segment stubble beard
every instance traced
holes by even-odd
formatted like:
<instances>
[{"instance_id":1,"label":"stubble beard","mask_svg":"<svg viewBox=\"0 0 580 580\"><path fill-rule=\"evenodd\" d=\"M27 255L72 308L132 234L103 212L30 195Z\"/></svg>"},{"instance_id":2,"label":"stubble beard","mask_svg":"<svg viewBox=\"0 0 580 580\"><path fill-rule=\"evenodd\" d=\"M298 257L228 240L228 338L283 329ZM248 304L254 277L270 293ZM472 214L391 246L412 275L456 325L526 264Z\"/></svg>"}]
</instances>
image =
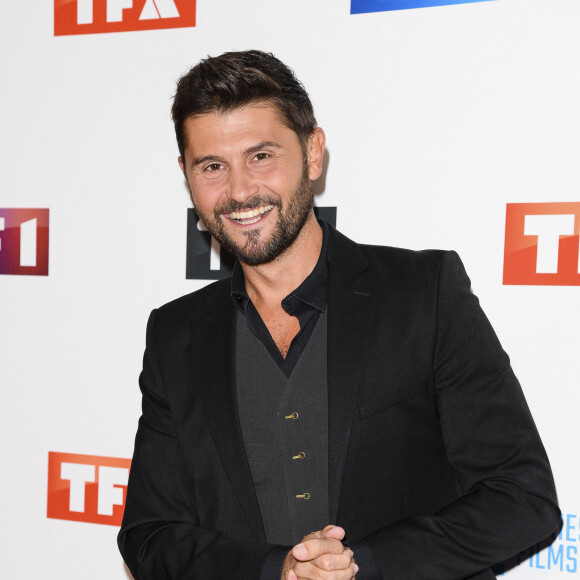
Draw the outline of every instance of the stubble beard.
<instances>
[{"instance_id":1,"label":"stubble beard","mask_svg":"<svg viewBox=\"0 0 580 580\"><path fill-rule=\"evenodd\" d=\"M222 248L233 255L240 261L248 265L253 266L269 263L281 255L294 243L307 220L313 207L313 194L310 180L305 168L300 183L296 188L286 208L283 209L278 198L265 195L255 195L245 203L230 200L214 210L212 217L202 214L196 210L197 215L212 236L221 244ZM257 227L243 231L245 242L242 246L234 241L225 228L225 218L223 214L245 211L266 205L272 205L276 207L279 215L271 236L265 240L261 239L262 228L258 223Z\"/></svg>"}]
</instances>

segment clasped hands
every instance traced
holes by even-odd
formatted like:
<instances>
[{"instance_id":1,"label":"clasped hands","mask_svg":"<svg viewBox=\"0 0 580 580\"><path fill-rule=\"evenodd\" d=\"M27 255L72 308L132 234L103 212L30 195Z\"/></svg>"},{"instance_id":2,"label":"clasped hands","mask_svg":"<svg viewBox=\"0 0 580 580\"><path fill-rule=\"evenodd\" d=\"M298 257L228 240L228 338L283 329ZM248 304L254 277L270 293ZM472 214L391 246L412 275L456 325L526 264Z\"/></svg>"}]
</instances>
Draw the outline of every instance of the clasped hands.
<instances>
[{"instance_id":1,"label":"clasped hands","mask_svg":"<svg viewBox=\"0 0 580 580\"><path fill-rule=\"evenodd\" d=\"M352 580L358 571L358 567L355 562L353 551L341 543L345 535L345 530L338 526L329 525L322 530L308 534L287 555L284 564L281 580Z\"/></svg>"}]
</instances>

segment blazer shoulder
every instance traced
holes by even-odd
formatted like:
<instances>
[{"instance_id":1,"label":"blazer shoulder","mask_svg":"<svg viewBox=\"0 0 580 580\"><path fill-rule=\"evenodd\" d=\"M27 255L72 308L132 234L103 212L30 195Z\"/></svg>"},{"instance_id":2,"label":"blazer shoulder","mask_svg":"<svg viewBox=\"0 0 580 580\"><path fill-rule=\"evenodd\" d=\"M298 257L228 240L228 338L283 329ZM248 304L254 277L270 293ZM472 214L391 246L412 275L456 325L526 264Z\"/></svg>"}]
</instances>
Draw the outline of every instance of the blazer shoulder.
<instances>
[{"instance_id":1,"label":"blazer shoulder","mask_svg":"<svg viewBox=\"0 0 580 580\"><path fill-rule=\"evenodd\" d=\"M433 249L421 250L414 250L392 247L367 246L371 269L378 273L381 278L389 281L389 287L393 289L400 289L408 296L413 293L424 294L437 293L442 278L447 279L445 264L454 260L457 254L449 251Z\"/></svg>"},{"instance_id":2,"label":"blazer shoulder","mask_svg":"<svg viewBox=\"0 0 580 580\"><path fill-rule=\"evenodd\" d=\"M214 282L200 289L175 299L163 305L157 309L158 316L165 318L181 320L190 320L206 312L208 308L213 300L230 300L231 279L230 277Z\"/></svg>"},{"instance_id":3,"label":"blazer shoulder","mask_svg":"<svg viewBox=\"0 0 580 580\"><path fill-rule=\"evenodd\" d=\"M441 272L447 270L448 264L453 269L457 263L462 268L460 259L457 253L452 250L432 249L414 250L396 247L369 245L362 244L358 246L366 256L373 271L401 279L416 278L422 279L426 278L438 278Z\"/></svg>"},{"instance_id":4,"label":"blazer shoulder","mask_svg":"<svg viewBox=\"0 0 580 580\"><path fill-rule=\"evenodd\" d=\"M395 289L398 285L403 289L418 286L426 289L431 283L437 285L440 275L447 278L447 273L455 271L462 272L463 268L461 261L455 251L436 249L414 250L390 246L369 245L356 243L331 227L332 242L330 260L338 270L344 273L353 272L361 273L365 271L372 277L389 280L389 287Z\"/></svg>"},{"instance_id":5,"label":"blazer shoulder","mask_svg":"<svg viewBox=\"0 0 580 580\"><path fill-rule=\"evenodd\" d=\"M454 251L435 249L414 250L392 246L363 244L355 242L331 227L332 245L331 255L334 254L339 261L353 262L359 264L366 259L371 267L396 268L406 270L433 268L438 269L444 260L458 258Z\"/></svg>"},{"instance_id":6,"label":"blazer shoulder","mask_svg":"<svg viewBox=\"0 0 580 580\"><path fill-rule=\"evenodd\" d=\"M369 257L374 262L385 262L411 268L431 266L438 267L445 258L447 254L455 254L455 252L441 249L435 249L413 250L399 247L359 244L359 246Z\"/></svg>"}]
</instances>

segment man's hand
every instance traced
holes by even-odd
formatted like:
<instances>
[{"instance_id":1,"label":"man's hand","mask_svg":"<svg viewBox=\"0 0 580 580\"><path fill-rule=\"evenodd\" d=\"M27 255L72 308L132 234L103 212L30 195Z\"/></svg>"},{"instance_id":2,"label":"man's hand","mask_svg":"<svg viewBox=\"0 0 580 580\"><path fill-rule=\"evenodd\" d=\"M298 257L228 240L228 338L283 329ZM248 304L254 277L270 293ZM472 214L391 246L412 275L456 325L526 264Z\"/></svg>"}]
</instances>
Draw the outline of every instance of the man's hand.
<instances>
[{"instance_id":1,"label":"man's hand","mask_svg":"<svg viewBox=\"0 0 580 580\"><path fill-rule=\"evenodd\" d=\"M301 542L292 549L287 556L283 567L282 580L352 580L358 571L358 567L354 561L353 551L341 544L346 532L341 527L329 525L322 530L309 534L303 538Z\"/></svg>"}]
</instances>

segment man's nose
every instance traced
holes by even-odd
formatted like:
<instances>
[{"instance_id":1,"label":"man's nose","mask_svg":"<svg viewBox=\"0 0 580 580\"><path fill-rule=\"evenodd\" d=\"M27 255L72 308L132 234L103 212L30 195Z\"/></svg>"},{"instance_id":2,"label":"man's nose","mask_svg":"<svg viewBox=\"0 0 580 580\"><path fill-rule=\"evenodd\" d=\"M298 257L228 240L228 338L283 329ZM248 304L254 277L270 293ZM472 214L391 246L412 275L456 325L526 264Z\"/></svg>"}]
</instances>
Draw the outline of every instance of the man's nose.
<instances>
[{"instance_id":1,"label":"man's nose","mask_svg":"<svg viewBox=\"0 0 580 580\"><path fill-rule=\"evenodd\" d=\"M246 168L237 168L230 171L229 188L228 196L236 201L243 202L258 192L258 185L251 172Z\"/></svg>"}]
</instances>

